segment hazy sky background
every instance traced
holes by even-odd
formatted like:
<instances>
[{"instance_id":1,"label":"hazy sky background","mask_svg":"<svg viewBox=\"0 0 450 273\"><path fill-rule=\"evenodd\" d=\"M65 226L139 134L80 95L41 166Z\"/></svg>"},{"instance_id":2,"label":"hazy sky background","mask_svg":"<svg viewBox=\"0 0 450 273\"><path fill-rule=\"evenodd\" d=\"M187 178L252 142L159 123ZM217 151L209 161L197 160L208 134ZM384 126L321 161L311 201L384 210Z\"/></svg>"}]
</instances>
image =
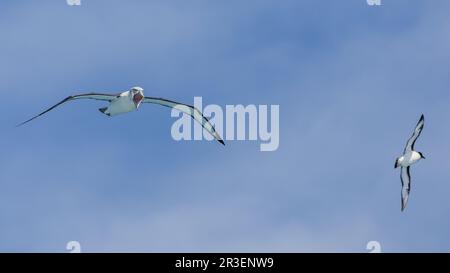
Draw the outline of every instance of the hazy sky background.
<instances>
[{"instance_id":1,"label":"hazy sky background","mask_svg":"<svg viewBox=\"0 0 450 273\"><path fill-rule=\"evenodd\" d=\"M383 0L380 7L369 7L364 0L227 0L132 1L116 0L83 0L80 7L68 6L64 0L38 1L2 1L0 12L0 92L4 103L0 109L0 251L41 251L64 252L67 241L80 241L83 251L214 252L366 252L367 241L378 240L386 252L411 251L450 251L450 202L448 195L450 188L450 106L450 1ZM258 141L228 141L226 146L206 141L175 142L169 130L174 120L167 108L147 104L137 112L109 119L97 111L105 103L93 101L79 101L68 104L23 127L13 128L19 123L69 95L88 91L119 92L136 85L143 86L147 95L193 103L193 96L203 96L203 104L280 104L280 146L277 152L260 152ZM392 168L422 112L426 118L425 130L415 147L428 158L412 168L412 187L408 208L400 213L400 173Z\"/></svg>"}]
</instances>

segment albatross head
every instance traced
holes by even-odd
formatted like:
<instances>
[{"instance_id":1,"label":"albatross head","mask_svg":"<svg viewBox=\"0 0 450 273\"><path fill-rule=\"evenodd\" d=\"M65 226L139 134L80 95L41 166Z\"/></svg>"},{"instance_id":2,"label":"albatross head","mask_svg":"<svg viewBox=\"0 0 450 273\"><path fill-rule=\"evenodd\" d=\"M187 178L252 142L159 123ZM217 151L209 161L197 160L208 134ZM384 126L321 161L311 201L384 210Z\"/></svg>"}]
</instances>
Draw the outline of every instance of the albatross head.
<instances>
[{"instance_id":1,"label":"albatross head","mask_svg":"<svg viewBox=\"0 0 450 273\"><path fill-rule=\"evenodd\" d=\"M138 108L139 107L141 103L144 98L143 88L139 87L134 87L130 89L130 94L134 104L135 104L136 108Z\"/></svg>"},{"instance_id":2,"label":"albatross head","mask_svg":"<svg viewBox=\"0 0 450 273\"><path fill-rule=\"evenodd\" d=\"M420 152L417 153L420 155L421 159L426 159L424 155Z\"/></svg>"}]
</instances>

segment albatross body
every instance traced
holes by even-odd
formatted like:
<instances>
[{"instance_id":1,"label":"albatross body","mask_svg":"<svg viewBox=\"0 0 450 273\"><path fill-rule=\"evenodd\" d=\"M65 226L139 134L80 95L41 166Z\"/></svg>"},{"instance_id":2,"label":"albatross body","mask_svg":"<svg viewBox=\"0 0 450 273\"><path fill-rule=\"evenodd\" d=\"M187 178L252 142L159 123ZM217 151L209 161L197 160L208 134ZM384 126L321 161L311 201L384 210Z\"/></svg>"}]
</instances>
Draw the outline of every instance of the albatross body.
<instances>
[{"instance_id":1,"label":"albatross body","mask_svg":"<svg viewBox=\"0 0 450 273\"><path fill-rule=\"evenodd\" d=\"M129 90L118 94L90 93L76 95L68 97L43 112L24 122L18 125L19 126L23 125L45 114L63 104L70 101L82 99L87 99L105 101L110 104L106 107L100 108L99 111L106 115L111 117L114 116L135 111L140 107L142 103L147 103L156 104L176 109L191 116L196 121L200 123L204 129L208 131L217 141L224 145L224 142L213 126L205 116L195 107L185 104L165 99L152 97L145 97L143 88L139 87L134 87Z\"/></svg>"},{"instance_id":2,"label":"albatross body","mask_svg":"<svg viewBox=\"0 0 450 273\"><path fill-rule=\"evenodd\" d=\"M423 158L424 158L421 154L421 153L415 151L412 151L408 152L404 155L398 158L396 164L396 168L399 167L407 168L421 160Z\"/></svg>"},{"instance_id":3,"label":"albatross body","mask_svg":"<svg viewBox=\"0 0 450 273\"><path fill-rule=\"evenodd\" d=\"M143 90L135 87L134 89L121 93L111 100L109 106L104 108L98 109L103 113L109 116L113 116L130 112L137 110L144 98L143 94Z\"/></svg>"},{"instance_id":4,"label":"albatross body","mask_svg":"<svg viewBox=\"0 0 450 273\"><path fill-rule=\"evenodd\" d=\"M420 135L423 129L424 125L424 116L422 115L411 137L408 141L404 150L403 155L398 158L395 163L395 168L401 167L401 181L402 185L401 198L401 211L404 211L409 197L411 181L410 168L412 165L425 158L422 153L414 150L414 146L416 141Z\"/></svg>"}]
</instances>

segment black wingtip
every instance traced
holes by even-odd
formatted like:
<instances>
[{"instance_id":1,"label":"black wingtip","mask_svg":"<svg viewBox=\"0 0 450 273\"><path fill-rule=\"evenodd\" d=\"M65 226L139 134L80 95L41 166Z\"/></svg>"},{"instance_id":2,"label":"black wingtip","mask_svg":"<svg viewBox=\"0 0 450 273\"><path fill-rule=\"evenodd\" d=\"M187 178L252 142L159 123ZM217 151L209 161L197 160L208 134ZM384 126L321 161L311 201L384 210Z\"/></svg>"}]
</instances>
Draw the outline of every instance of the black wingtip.
<instances>
[{"instance_id":1,"label":"black wingtip","mask_svg":"<svg viewBox=\"0 0 450 273\"><path fill-rule=\"evenodd\" d=\"M225 142L223 140L219 139L218 142L225 146Z\"/></svg>"},{"instance_id":2,"label":"black wingtip","mask_svg":"<svg viewBox=\"0 0 450 273\"><path fill-rule=\"evenodd\" d=\"M29 121L24 121L26 122L23 122L19 124L16 125L15 128L21 127L22 126L28 122Z\"/></svg>"}]
</instances>

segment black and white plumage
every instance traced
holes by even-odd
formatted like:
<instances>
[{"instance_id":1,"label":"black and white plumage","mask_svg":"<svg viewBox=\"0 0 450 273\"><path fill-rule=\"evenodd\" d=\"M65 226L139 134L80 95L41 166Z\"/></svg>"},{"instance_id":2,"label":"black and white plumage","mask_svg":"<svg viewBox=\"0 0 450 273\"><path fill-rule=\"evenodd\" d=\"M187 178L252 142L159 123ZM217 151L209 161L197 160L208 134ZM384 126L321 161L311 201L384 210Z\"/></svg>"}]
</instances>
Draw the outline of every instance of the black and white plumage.
<instances>
[{"instance_id":1,"label":"black and white plumage","mask_svg":"<svg viewBox=\"0 0 450 273\"><path fill-rule=\"evenodd\" d=\"M81 99L89 99L109 102L108 106L98 110L108 116L113 116L130 112L137 110L140 107L141 103L149 103L156 104L176 109L191 116L196 121L200 123L204 129L208 131L217 141L224 145L225 144L220 135L216 131L213 125L209 121L198 109L193 106L165 99L152 97L145 97L142 87L134 87L127 91L117 94L87 93L67 97L58 103L39 114L25 121L18 125L19 126L23 125L45 114L63 104L70 101Z\"/></svg>"},{"instance_id":2,"label":"black and white plumage","mask_svg":"<svg viewBox=\"0 0 450 273\"><path fill-rule=\"evenodd\" d=\"M395 164L395 168L401 167L401 180L402 184L401 199L401 210L404 211L408 201L410 190L411 180L410 169L411 165L415 164L420 160L425 158L422 153L414 150L414 146L424 127L424 115L422 115L416 126L414 131L411 137L408 141L404 150L403 155L396 160Z\"/></svg>"}]
</instances>

